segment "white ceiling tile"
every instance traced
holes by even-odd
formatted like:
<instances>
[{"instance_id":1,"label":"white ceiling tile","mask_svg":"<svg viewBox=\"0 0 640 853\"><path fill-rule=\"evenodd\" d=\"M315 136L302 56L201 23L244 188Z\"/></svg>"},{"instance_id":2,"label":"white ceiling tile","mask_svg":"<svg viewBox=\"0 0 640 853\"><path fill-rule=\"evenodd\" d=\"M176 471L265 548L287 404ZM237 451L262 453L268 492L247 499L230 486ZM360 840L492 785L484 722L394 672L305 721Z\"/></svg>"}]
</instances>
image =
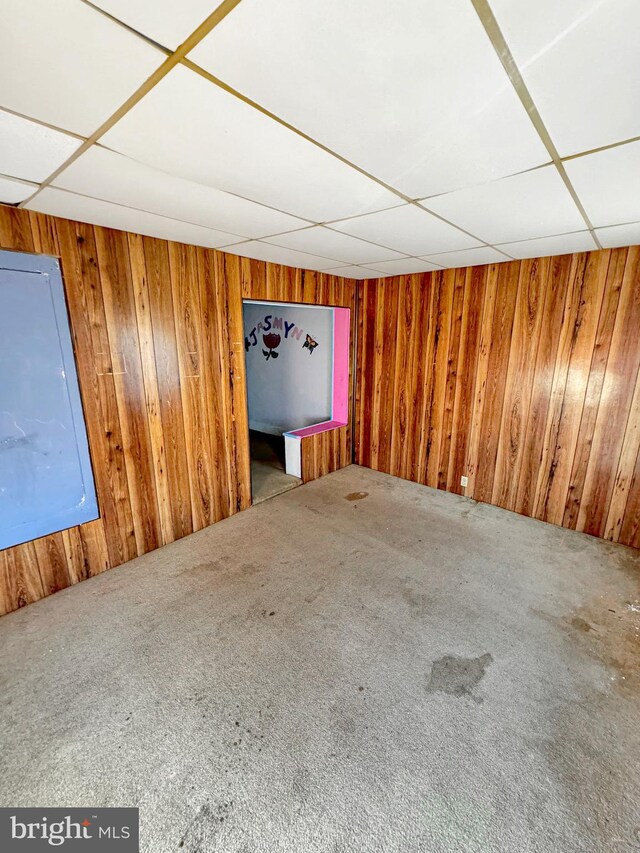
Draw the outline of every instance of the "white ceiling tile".
<instances>
[{"instance_id":1,"label":"white ceiling tile","mask_svg":"<svg viewBox=\"0 0 640 853\"><path fill-rule=\"evenodd\" d=\"M120 26L78 0L0 0L0 10L3 32L0 54L0 105L15 111L86 136L92 133L137 89L164 60L163 54Z\"/></svg>"},{"instance_id":2,"label":"white ceiling tile","mask_svg":"<svg viewBox=\"0 0 640 853\"><path fill-rule=\"evenodd\" d=\"M243 196L316 222L353 215L390 206L397 201L397 197L356 171L185 67L178 66L101 139L105 145L164 171Z\"/></svg>"},{"instance_id":3,"label":"white ceiling tile","mask_svg":"<svg viewBox=\"0 0 640 853\"><path fill-rule=\"evenodd\" d=\"M532 258L581 252L592 251L598 248L588 230L573 233L558 235L525 241L501 244L499 248L516 259Z\"/></svg>"},{"instance_id":4,"label":"white ceiling tile","mask_svg":"<svg viewBox=\"0 0 640 853\"><path fill-rule=\"evenodd\" d=\"M93 146L59 175L54 185L97 198L242 236L255 238L306 226L305 221L216 189L165 173L102 147Z\"/></svg>"},{"instance_id":5,"label":"white ceiling tile","mask_svg":"<svg viewBox=\"0 0 640 853\"><path fill-rule=\"evenodd\" d=\"M634 142L565 162L565 167L570 179L594 226L605 226L628 222L640 221L640 142Z\"/></svg>"},{"instance_id":6,"label":"white ceiling tile","mask_svg":"<svg viewBox=\"0 0 640 853\"><path fill-rule=\"evenodd\" d=\"M188 57L254 100L413 199L500 177L541 164L550 160L506 74L469 0L393 0L345 0L331 5L330 15L325 0L244 0Z\"/></svg>"},{"instance_id":7,"label":"white ceiling tile","mask_svg":"<svg viewBox=\"0 0 640 853\"><path fill-rule=\"evenodd\" d=\"M640 135L640 111L638 107L638 88L640 84L640 53L637 42L637 34L640 27L640 4L634 0L491 0L491 6L535 103L560 154L564 156Z\"/></svg>"},{"instance_id":8,"label":"white ceiling tile","mask_svg":"<svg viewBox=\"0 0 640 853\"><path fill-rule=\"evenodd\" d=\"M491 247L485 246L480 247L459 251L430 255L425 259L437 264L445 268L456 268L497 263L511 260L499 251Z\"/></svg>"},{"instance_id":9,"label":"white ceiling tile","mask_svg":"<svg viewBox=\"0 0 640 853\"><path fill-rule=\"evenodd\" d=\"M598 238L604 248L613 248L622 247L640 244L640 222L636 222L620 225L597 229L596 232Z\"/></svg>"},{"instance_id":10,"label":"white ceiling tile","mask_svg":"<svg viewBox=\"0 0 640 853\"><path fill-rule=\"evenodd\" d=\"M0 173L36 182L41 182L60 166L81 145L81 140L12 114L0 110Z\"/></svg>"},{"instance_id":11,"label":"white ceiling tile","mask_svg":"<svg viewBox=\"0 0 640 853\"><path fill-rule=\"evenodd\" d=\"M390 246L396 250L411 255L429 255L434 253L479 246L480 242L418 207L413 204L399 207L341 222L332 223L331 228L377 243Z\"/></svg>"},{"instance_id":12,"label":"white ceiling tile","mask_svg":"<svg viewBox=\"0 0 640 853\"><path fill-rule=\"evenodd\" d=\"M408 259L396 260L368 265L370 269L378 271L387 275L398 275L425 272L441 269L439 265L422 259L414 258L406 258Z\"/></svg>"},{"instance_id":13,"label":"white ceiling tile","mask_svg":"<svg viewBox=\"0 0 640 853\"><path fill-rule=\"evenodd\" d=\"M211 14L218 4L213 0L148 0L110 0L93 0L94 4L141 33L165 47L175 49Z\"/></svg>"},{"instance_id":14,"label":"white ceiling tile","mask_svg":"<svg viewBox=\"0 0 640 853\"><path fill-rule=\"evenodd\" d=\"M336 267L336 259L326 259L313 255L257 241L249 241L232 247L225 247L224 251L243 257L305 269L323 271Z\"/></svg>"},{"instance_id":15,"label":"white ceiling tile","mask_svg":"<svg viewBox=\"0 0 640 853\"><path fill-rule=\"evenodd\" d=\"M350 265L327 270L326 272L330 274L347 278L362 280L369 279L374 279L379 277L380 273L363 267Z\"/></svg>"},{"instance_id":16,"label":"white ceiling tile","mask_svg":"<svg viewBox=\"0 0 640 853\"><path fill-rule=\"evenodd\" d=\"M0 203L9 204L16 204L24 200L34 193L37 188L37 185L0 176Z\"/></svg>"},{"instance_id":17,"label":"white ceiling tile","mask_svg":"<svg viewBox=\"0 0 640 853\"><path fill-rule=\"evenodd\" d=\"M38 194L26 207L40 212L75 220L159 238L212 248L217 248L239 238L233 238L228 234L150 213L86 197L62 190L48 187Z\"/></svg>"},{"instance_id":18,"label":"white ceiling tile","mask_svg":"<svg viewBox=\"0 0 640 853\"><path fill-rule=\"evenodd\" d=\"M584 229L585 223L555 166L548 166L540 169L429 199L425 202L430 208L463 228L476 234L486 242L491 244L515 241Z\"/></svg>"},{"instance_id":19,"label":"white ceiling tile","mask_svg":"<svg viewBox=\"0 0 640 853\"><path fill-rule=\"evenodd\" d=\"M327 257L334 258L338 261L355 265L401 258L402 254L322 226L315 226L307 229L270 237L266 241L272 244Z\"/></svg>"}]
</instances>

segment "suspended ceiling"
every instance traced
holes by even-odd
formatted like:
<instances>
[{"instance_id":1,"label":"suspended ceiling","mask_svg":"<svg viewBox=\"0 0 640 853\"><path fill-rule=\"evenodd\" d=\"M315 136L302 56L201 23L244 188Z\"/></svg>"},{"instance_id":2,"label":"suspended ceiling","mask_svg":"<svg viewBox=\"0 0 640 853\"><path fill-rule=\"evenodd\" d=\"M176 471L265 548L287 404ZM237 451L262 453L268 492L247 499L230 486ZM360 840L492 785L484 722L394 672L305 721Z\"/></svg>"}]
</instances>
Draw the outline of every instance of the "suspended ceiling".
<instances>
[{"instance_id":1,"label":"suspended ceiling","mask_svg":"<svg viewBox=\"0 0 640 853\"><path fill-rule=\"evenodd\" d=\"M227 0L217 7L208 0L55 0L0 0L0 201L59 216L215 248L250 257L363 278L640 243L640 57L635 36L640 25L638 0L341 0Z\"/></svg>"}]
</instances>

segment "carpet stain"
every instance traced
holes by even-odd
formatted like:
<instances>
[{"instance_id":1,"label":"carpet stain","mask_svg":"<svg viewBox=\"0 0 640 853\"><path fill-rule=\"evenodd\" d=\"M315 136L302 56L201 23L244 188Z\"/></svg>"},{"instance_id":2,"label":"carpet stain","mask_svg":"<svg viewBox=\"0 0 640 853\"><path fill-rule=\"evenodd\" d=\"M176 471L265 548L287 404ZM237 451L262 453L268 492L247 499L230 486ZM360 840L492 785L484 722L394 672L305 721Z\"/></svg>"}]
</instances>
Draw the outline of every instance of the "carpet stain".
<instances>
[{"instance_id":1,"label":"carpet stain","mask_svg":"<svg viewBox=\"0 0 640 853\"><path fill-rule=\"evenodd\" d=\"M447 655L433 662L430 676L425 688L427 693L442 692L459 698L468 697L478 704L482 702L482 698L474 695L472 691L484 677L486 668L493 660L491 654L486 653L476 658L469 658Z\"/></svg>"},{"instance_id":2,"label":"carpet stain","mask_svg":"<svg viewBox=\"0 0 640 853\"><path fill-rule=\"evenodd\" d=\"M357 501L365 498L370 494L367 492L353 492L346 495L345 499L349 501Z\"/></svg>"}]
</instances>

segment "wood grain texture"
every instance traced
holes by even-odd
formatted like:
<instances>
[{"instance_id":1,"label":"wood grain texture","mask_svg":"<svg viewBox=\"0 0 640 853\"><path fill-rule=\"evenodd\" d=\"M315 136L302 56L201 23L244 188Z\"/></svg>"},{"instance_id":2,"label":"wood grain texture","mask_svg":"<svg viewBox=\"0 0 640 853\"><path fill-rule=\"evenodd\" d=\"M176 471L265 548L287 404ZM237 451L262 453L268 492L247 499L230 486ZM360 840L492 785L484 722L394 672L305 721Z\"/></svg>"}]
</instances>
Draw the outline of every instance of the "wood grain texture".
<instances>
[{"instance_id":1,"label":"wood grain texture","mask_svg":"<svg viewBox=\"0 0 640 853\"><path fill-rule=\"evenodd\" d=\"M100 514L100 519L0 552L0 614L9 612L177 539L250 506L251 493L242 312L242 297L341 306L351 308L353 353L356 312L355 281L250 260L209 250L80 223L0 205L0 248L60 256ZM304 442L303 463L306 481L351 463L351 421L348 426Z\"/></svg>"},{"instance_id":2,"label":"wood grain texture","mask_svg":"<svg viewBox=\"0 0 640 853\"><path fill-rule=\"evenodd\" d=\"M358 347L356 413L356 463L625 544L640 548L640 246L363 282L359 284ZM466 490L459 485L461 476L469 477Z\"/></svg>"}]
</instances>

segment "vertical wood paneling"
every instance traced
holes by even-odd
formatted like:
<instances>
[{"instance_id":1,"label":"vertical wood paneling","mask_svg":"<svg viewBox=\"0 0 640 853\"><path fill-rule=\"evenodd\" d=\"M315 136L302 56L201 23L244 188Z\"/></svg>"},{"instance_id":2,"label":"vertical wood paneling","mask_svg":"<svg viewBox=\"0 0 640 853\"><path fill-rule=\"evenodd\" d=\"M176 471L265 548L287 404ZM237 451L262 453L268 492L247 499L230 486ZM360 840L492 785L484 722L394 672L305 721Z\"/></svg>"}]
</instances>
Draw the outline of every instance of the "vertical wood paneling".
<instances>
[{"instance_id":1,"label":"vertical wood paneling","mask_svg":"<svg viewBox=\"0 0 640 853\"><path fill-rule=\"evenodd\" d=\"M640 529L640 246L412 276L360 284L356 461L395 475L490 502L521 513L639 547ZM395 326L399 344L381 342L377 336L388 325ZM386 396L375 392L385 360L394 373L385 379ZM385 294L398 287L397 304L390 303ZM467 489L459 487L461 476L469 477ZM375 463L368 450L377 441Z\"/></svg>"},{"instance_id":2,"label":"vertical wood paneling","mask_svg":"<svg viewBox=\"0 0 640 853\"><path fill-rule=\"evenodd\" d=\"M578 517L578 528L594 535L603 536L623 442L634 394L635 380L640 363L639 329L640 325L640 247L633 247L628 250L617 312L586 476L583 497Z\"/></svg>"},{"instance_id":3,"label":"vertical wood paneling","mask_svg":"<svg viewBox=\"0 0 640 853\"><path fill-rule=\"evenodd\" d=\"M0 615L108 569L250 506L251 502L242 310L242 297L345 306L351 309L353 349L356 318L354 281L240 258L230 255L0 206L0 248L60 256L99 508L100 519L0 552ZM303 464L307 481L351 462L351 425L347 427L306 440Z\"/></svg>"}]
</instances>

